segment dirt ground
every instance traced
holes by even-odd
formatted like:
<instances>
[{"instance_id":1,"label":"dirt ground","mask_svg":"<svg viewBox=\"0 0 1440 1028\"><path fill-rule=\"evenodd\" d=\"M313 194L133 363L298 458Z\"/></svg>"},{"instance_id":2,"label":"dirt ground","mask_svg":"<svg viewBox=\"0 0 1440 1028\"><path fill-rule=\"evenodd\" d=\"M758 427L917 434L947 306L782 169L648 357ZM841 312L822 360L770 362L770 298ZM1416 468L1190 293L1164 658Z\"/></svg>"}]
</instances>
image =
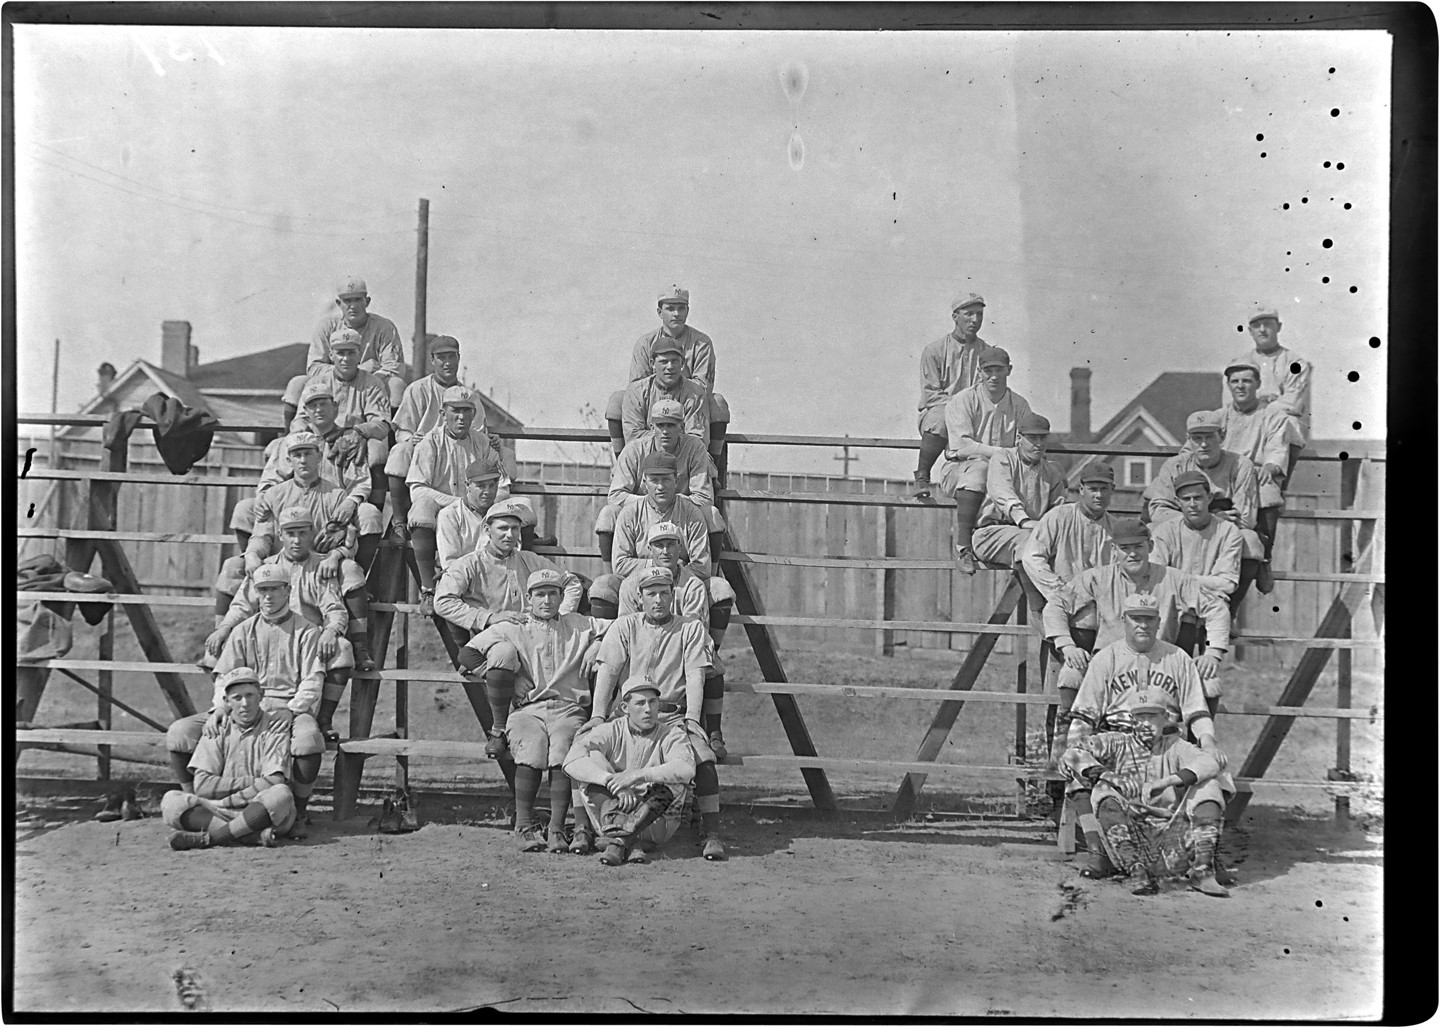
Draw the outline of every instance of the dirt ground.
<instances>
[{"instance_id":1,"label":"dirt ground","mask_svg":"<svg viewBox=\"0 0 1440 1028\"><path fill-rule=\"evenodd\" d=\"M514 853L503 808L421 808L424 829L408 836L379 836L363 815L340 824L318 809L310 839L271 850L170 851L159 819L103 824L88 820L95 800L23 803L16 829L14 995L16 1011L180 1011L174 975L189 973L198 1005L215 1011L440 1013L492 1006L501 1012L918 1014L1033 1017L1364 1018L1380 1014L1383 720L1354 722L1353 766L1370 787L1338 827L1325 792L1285 788L1256 798L1225 846L1242 879L1229 900L1207 898L1176 885L1146 900L1113 883L1083 881L1057 851L1045 820L975 822L942 813L980 807L1012 813L1014 782L932 776L912 821L856 811L886 806L896 783L852 773L829 776L847 814L832 819L775 805L804 800L801 778L755 768L721 768L729 862L705 863L685 829L651 866L606 869L593 858ZM911 757L933 709L930 704L808 697L800 705L821 754L888 759ZM792 680L927 686L947 685L961 655L895 657L800 652L784 654ZM967 703L941 761L1004 763L1015 734L1013 707ZM412 734L419 738L480 738L458 686L414 686L410 693ZM769 698L735 693L726 699L726 737L738 752L788 752ZM1269 774L1285 779L1322 778L1335 759L1332 722L1298 721ZM434 787L494 789L501 781L492 764L413 761L412 780ZM1225 694L1235 702L1275 702L1288 669L1231 667ZM94 716L94 697L59 681L46 694L38 721L52 725ZM94 778L94 758L27 751L16 766L19 775ZM116 694L162 722L169 716L151 678L116 675ZM1264 719L1221 716L1221 740L1236 760L1247 751ZM1383 708L1381 675L1356 673L1355 705ZM177 658L205 633L202 619L166 627ZM727 653L733 682L760 678L743 640ZM1013 664L997 657L977 688L1013 689ZM115 775L163 782L163 768L116 763ZM383 787L395 773L393 761L370 760L366 785ZM428 638L416 636L411 665L436 663ZM1334 703L1334 674L1322 679L1309 702ZM374 729L386 731L395 706L387 690ZM150 810L158 806L158 787L141 790ZM144 727L117 711L116 728ZM122 629L116 658L130 659ZM1042 732L1031 717L1032 750ZM83 637L71 656L89 656Z\"/></svg>"}]
</instances>

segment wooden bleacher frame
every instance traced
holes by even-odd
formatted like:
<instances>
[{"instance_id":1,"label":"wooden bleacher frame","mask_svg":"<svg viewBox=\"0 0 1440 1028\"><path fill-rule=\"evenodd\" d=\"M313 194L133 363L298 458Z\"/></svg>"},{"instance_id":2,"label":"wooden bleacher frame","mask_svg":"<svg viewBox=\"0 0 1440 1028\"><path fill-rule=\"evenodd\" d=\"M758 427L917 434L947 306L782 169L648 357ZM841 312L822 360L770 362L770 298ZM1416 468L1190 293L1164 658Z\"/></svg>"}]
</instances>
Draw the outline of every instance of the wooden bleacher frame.
<instances>
[{"instance_id":1,"label":"wooden bleacher frame","mask_svg":"<svg viewBox=\"0 0 1440 1028\"><path fill-rule=\"evenodd\" d=\"M1027 709L1047 707L1047 733L1053 730L1056 695L1044 692L1047 650L1031 627L1023 594L1013 576L985 622L925 622L894 620L894 570L953 567L952 560L761 554L746 552L727 531L720 556L720 569L737 594L733 621L743 626L765 681L726 689L771 696L792 750L791 754L730 754L723 764L800 770L816 810L838 809L825 769L903 774L890 809L898 817L912 813L928 775L1007 778L1017 783L1017 814L1025 782L1059 777L1025 765ZM1353 509L1360 464L1384 455L1322 456L1308 451L1299 459L1341 462L1341 509L1285 511L1283 519L1341 520L1343 562L1339 572L1276 572L1277 580L1336 583L1339 588L1313 637L1241 635L1234 640L1304 645L1305 651L1275 705L1221 706L1221 714L1267 717L1267 723L1237 771L1238 794L1226 816L1237 818L1257 785L1318 788L1334 795L1337 816L1343 815L1356 788L1349 770L1349 721L1358 717L1380 721L1384 716L1350 706L1352 650L1383 645L1351 639L1351 624L1365 585L1384 582L1383 574L1370 572L1372 535L1384 512ZM124 541L221 544L231 537L211 534L115 531L118 486L125 482L220 488L254 486L258 478L129 473L123 446L105 452L102 471L32 468L28 478L87 483L86 529L20 529L22 537L60 538L65 544L65 563L74 570L88 570L97 556L117 592L86 599L115 603L129 619L147 661L114 661L103 646L100 660L43 660L18 665L16 721L31 725L52 670L99 694L102 719L108 718L108 677L116 671L153 673L175 717L195 712L181 676L209 675L201 666L174 661L150 607L212 607L210 598L143 593L123 549ZM371 568L371 648L378 670L351 676L349 737L340 743L334 772L336 818L354 813L366 757L393 756L403 783L409 756L482 758L483 744L408 738L408 689L411 682L461 682L453 669L407 667L409 616L419 614L401 551L387 542ZM876 631L878 654L891 655L895 630L978 634L947 690L789 682L771 626L812 626ZM819 756L799 706L800 697L839 696L935 703L938 707L910 762ZM877 592L883 617L871 620L768 615L749 570L751 563L880 570ZM1016 707L1013 765L939 764L937 758L966 701L1009 703ZM1336 766L1325 781L1275 781L1264 777L1296 717L1334 719L1337 731ZM164 746L163 729L154 733L109 731L97 720L95 728L31 726L17 731L17 748L50 748L96 756L106 777L111 746ZM718 494L722 502L771 502L930 507L949 515L947 504L924 503L888 493L787 493L726 489ZM1020 637L1026 647L1017 660L1015 693L973 689L1000 637ZM735 444L917 448L912 439L729 434ZM604 441L604 430L524 428L494 432L502 437L554 441ZM1338 706L1321 709L1304 705L1333 652L1338 654ZM396 684L395 732L375 737L373 721L382 681ZM1052 446L1053 454L1168 456L1174 451L1132 446ZM604 495L604 486L516 484L519 495ZM106 419L92 416L24 414L20 424L101 426ZM538 549L555 556L599 556L595 549ZM72 601L76 594L29 592L26 599ZM398 614L402 615L392 668L386 669ZM77 671L98 671L102 685L91 685ZM223 426L233 432L268 430L271 426ZM116 703L158 729L158 723ZM1363 524L1352 538L1351 522Z\"/></svg>"}]
</instances>

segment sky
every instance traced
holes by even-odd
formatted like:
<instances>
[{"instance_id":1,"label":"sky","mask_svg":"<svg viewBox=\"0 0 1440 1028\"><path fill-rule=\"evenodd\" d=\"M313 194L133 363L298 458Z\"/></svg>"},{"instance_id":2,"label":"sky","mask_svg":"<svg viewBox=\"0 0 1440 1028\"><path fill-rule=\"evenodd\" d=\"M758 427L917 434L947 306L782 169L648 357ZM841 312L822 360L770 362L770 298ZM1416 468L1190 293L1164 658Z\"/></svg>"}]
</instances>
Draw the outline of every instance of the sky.
<instances>
[{"instance_id":1,"label":"sky","mask_svg":"<svg viewBox=\"0 0 1440 1028\"><path fill-rule=\"evenodd\" d=\"M1258 299L1281 309L1281 341L1314 362L1314 438L1383 439L1385 357L1387 268L1390 40L1385 32L701 32L14 26L18 409L49 408L54 339L61 339L59 410L74 410L94 396L96 365L159 359L161 320L190 320L202 363L308 339L343 274L363 274L377 312L413 334L417 198L431 201L427 328L461 340L466 377L531 426L577 426L621 385L633 340L656 325L656 291L675 281L691 289L690 322L716 340L718 389L729 399L735 432L913 436L921 348L949 331L951 296L974 289L988 302L982 336L1012 354L1012 387L1061 429L1069 426L1069 368L1090 366L1096 428L1162 371L1219 369L1249 341L1237 328ZM838 450L741 447L731 467L836 473ZM908 477L914 452L865 450L855 473Z\"/></svg>"}]
</instances>

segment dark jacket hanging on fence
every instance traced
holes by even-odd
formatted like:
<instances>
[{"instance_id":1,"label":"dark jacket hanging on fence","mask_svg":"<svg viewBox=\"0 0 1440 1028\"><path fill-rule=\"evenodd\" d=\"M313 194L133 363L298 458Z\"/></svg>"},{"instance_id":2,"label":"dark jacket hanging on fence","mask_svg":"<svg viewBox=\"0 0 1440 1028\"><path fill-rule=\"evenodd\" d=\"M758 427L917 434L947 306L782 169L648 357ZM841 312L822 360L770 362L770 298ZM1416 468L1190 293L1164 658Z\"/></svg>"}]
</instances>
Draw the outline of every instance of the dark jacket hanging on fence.
<instances>
[{"instance_id":1,"label":"dark jacket hanging on fence","mask_svg":"<svg viewBox=\"0 0 1440 1028\"><path fill-rule=\"evenodd\" d=\"M187 474L193 466L207 455L219 422L207 411L187 407L180 400L157 391L146 400L141 410L117 411L103 429L102 442L106 449L117 450L128 444L129 437L143 413L156 422L153 431L154 443L167 468L175 475Z\"/></svg>"}]
</instances>

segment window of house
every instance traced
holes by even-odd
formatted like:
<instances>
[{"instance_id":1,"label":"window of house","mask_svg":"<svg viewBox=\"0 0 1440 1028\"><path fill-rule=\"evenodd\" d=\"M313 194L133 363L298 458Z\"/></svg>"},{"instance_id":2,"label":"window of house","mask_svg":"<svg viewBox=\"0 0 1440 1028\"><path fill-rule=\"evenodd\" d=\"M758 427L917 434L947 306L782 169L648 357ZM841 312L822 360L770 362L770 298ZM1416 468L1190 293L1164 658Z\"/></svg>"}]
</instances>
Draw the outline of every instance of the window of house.
<instances>
[{"instance_id":1,"label":"window of house","mask_svg":"<svg viewBox=\"0 0 1440 1028\"><path fill-rule=\"evenodd\" d=\"M1143 487L1148 484L1150 477L1150 463L1148 459L1142 458L1136 458L1125 461L1125 486Z\"/></svg>"}]
</instances>

